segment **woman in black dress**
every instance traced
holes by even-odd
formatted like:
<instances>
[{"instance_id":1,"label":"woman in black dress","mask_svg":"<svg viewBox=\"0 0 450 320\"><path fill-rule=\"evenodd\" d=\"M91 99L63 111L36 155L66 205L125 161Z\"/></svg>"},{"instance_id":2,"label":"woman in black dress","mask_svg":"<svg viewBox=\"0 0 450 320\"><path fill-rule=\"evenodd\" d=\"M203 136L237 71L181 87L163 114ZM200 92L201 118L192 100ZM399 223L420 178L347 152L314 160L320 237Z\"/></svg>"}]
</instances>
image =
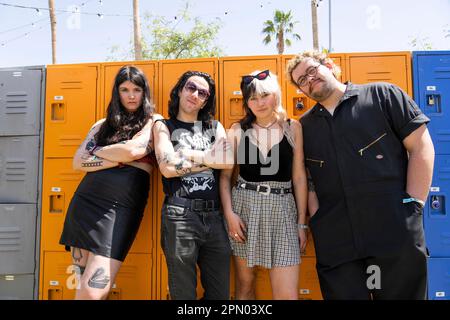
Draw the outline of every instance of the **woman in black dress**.
<instances>
[{"instance_id":1,"label":"woman in black dress","mask_svg":"<svg viewBox=\"0 0 450 320\"><path fill-rule=\"evenodd\" d=\"M77 291L75 299L105 299L115 279L116 275L136 236L147 202L152 164L149 154L153 149L151 130L154 120L162 117L154 113L148 82L142 71L132 66L124 66L119 71L115 79L112 95L107 111L107 117L94 124L85 140L76 152L73 163L75 169L87 172L77 189L69 206L60 242L71 251L75 269L80 277L76 287Z\"/></svg>"}]
</instances>

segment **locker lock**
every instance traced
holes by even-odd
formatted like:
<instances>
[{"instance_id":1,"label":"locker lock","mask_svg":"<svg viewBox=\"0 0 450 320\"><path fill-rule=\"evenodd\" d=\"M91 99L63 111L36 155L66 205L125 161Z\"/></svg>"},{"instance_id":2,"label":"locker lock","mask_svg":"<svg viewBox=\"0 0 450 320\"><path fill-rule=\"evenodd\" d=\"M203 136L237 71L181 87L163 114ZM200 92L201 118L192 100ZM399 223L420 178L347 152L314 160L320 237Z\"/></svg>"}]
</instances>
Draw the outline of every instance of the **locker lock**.
<instances>
[{"instance_id":1,"label":"locker lock","mask_svg":"<svg viewBox=\"0 0 450 320\"><path fill-rule=\"evenodd\" d=\"M428 105L431 106L435 105L435 103L434 96L432 95L428 95Z\"/></svg>"},{"instance_id":2,"label":"locker lock","mask_svg":"<svg viewBox=\"0 0 450 320\"><path fill-rule=\"evenodd\" d=\"M303 103L302 99L298 99L296 103L295 109L296 108L298 110L303 110L305 107Z\"/></svg>"},{"instance_id":3,"label":"locker lock","mask_svg":"<svg viewBox=\"0 0 450 320\"><path fill-rule=\"evenodd\" d=\"M441 207L441 203L439 199L440 198L436 196L432 196L431 199L431 206L433 210L439 210Z\"/></svg>"}]
</instances>

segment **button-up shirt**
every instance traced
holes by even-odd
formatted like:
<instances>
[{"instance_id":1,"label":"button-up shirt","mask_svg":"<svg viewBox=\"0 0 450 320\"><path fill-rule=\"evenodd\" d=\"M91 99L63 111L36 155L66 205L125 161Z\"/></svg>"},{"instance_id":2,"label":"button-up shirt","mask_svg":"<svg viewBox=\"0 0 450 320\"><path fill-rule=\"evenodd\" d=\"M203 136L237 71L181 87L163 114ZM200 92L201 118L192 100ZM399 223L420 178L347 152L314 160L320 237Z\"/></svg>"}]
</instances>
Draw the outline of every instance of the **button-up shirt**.
<instances>
[{"instance_id":1,"label":"button-up shirt","mask_svg":"<svg viewBox=\"0 0 450 320\"><path fill-rule=\"evenodd\" d=\"M406 220L407 213L401 200L405 197L408 157L407 152L402 142L408 135L429 120L420 110L414 101L397 86L386 83L374 83L363 85L347 84L346 90L332 116L322 104L316 104L313 109L301 118L303 130L305 161L313 181L319 202L319 209L310 221L314 239L318 264L325 266L332 266L351 260L379 254L388 254L400 249L409 233Z\"/></svg>"}]
</instances>

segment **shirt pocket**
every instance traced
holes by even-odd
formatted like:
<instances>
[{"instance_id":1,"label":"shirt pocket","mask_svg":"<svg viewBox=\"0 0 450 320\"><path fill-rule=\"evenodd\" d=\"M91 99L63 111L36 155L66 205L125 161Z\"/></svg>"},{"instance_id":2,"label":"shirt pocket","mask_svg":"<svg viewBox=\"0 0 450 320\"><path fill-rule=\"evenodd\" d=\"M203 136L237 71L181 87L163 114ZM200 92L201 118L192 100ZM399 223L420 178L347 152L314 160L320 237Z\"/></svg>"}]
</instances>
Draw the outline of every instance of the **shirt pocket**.
<instances>
[{"instance_id":1,"label":"shirt pocket","mask_svg":"<svg viewBox=\"0 0 450 320\"><path fill-rule=\"evenodd\" d=\"M321 168L325 165L325 161L316 157L307 157L305 158L306 162L306 166L309 168L314 168L318 167Z\"/></svg>"},{"instance_id":2,"label":"shirt pocket","mask_svg":"<svg viewBox=\"0 0 450 320\"><path fill-rule=\"evenodd\" d=\"M359 155L362 157L365 151L366 151L373 147L378 143L385 137L387 136L387 133L385 132L379 136L375 139L363 147L358 150Z\"/></svg>"}]
</instances>

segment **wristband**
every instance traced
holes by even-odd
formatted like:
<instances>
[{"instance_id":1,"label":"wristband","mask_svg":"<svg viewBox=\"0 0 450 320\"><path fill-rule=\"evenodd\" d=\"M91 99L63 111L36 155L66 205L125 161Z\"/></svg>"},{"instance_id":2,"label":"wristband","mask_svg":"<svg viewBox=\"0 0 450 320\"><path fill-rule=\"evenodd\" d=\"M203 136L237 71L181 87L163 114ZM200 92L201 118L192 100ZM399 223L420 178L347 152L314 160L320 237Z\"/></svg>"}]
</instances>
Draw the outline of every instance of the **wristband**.
<instances>
[{"instance_id":1,"label":"wristband","mask_svg":"<svg viewBox=\"0 0 450 320\"><path fill-rule=\"evenodd\" d=\"M299 230L300 229L309 229L308 225L306 224L297 224Z\"/></svg>"},{"instance_id":2,"label":"wristband","mask_svg":"<svg viewBox=\"0 0 450 320\"><path fill-rule=\"evenodd\" d=\"M421 207L422 209L425 205L425 202L419 199L411 197L412 198L405 198L403 199L403 203L415 202L419 204Z\"/></svg>"}]
</instances>

